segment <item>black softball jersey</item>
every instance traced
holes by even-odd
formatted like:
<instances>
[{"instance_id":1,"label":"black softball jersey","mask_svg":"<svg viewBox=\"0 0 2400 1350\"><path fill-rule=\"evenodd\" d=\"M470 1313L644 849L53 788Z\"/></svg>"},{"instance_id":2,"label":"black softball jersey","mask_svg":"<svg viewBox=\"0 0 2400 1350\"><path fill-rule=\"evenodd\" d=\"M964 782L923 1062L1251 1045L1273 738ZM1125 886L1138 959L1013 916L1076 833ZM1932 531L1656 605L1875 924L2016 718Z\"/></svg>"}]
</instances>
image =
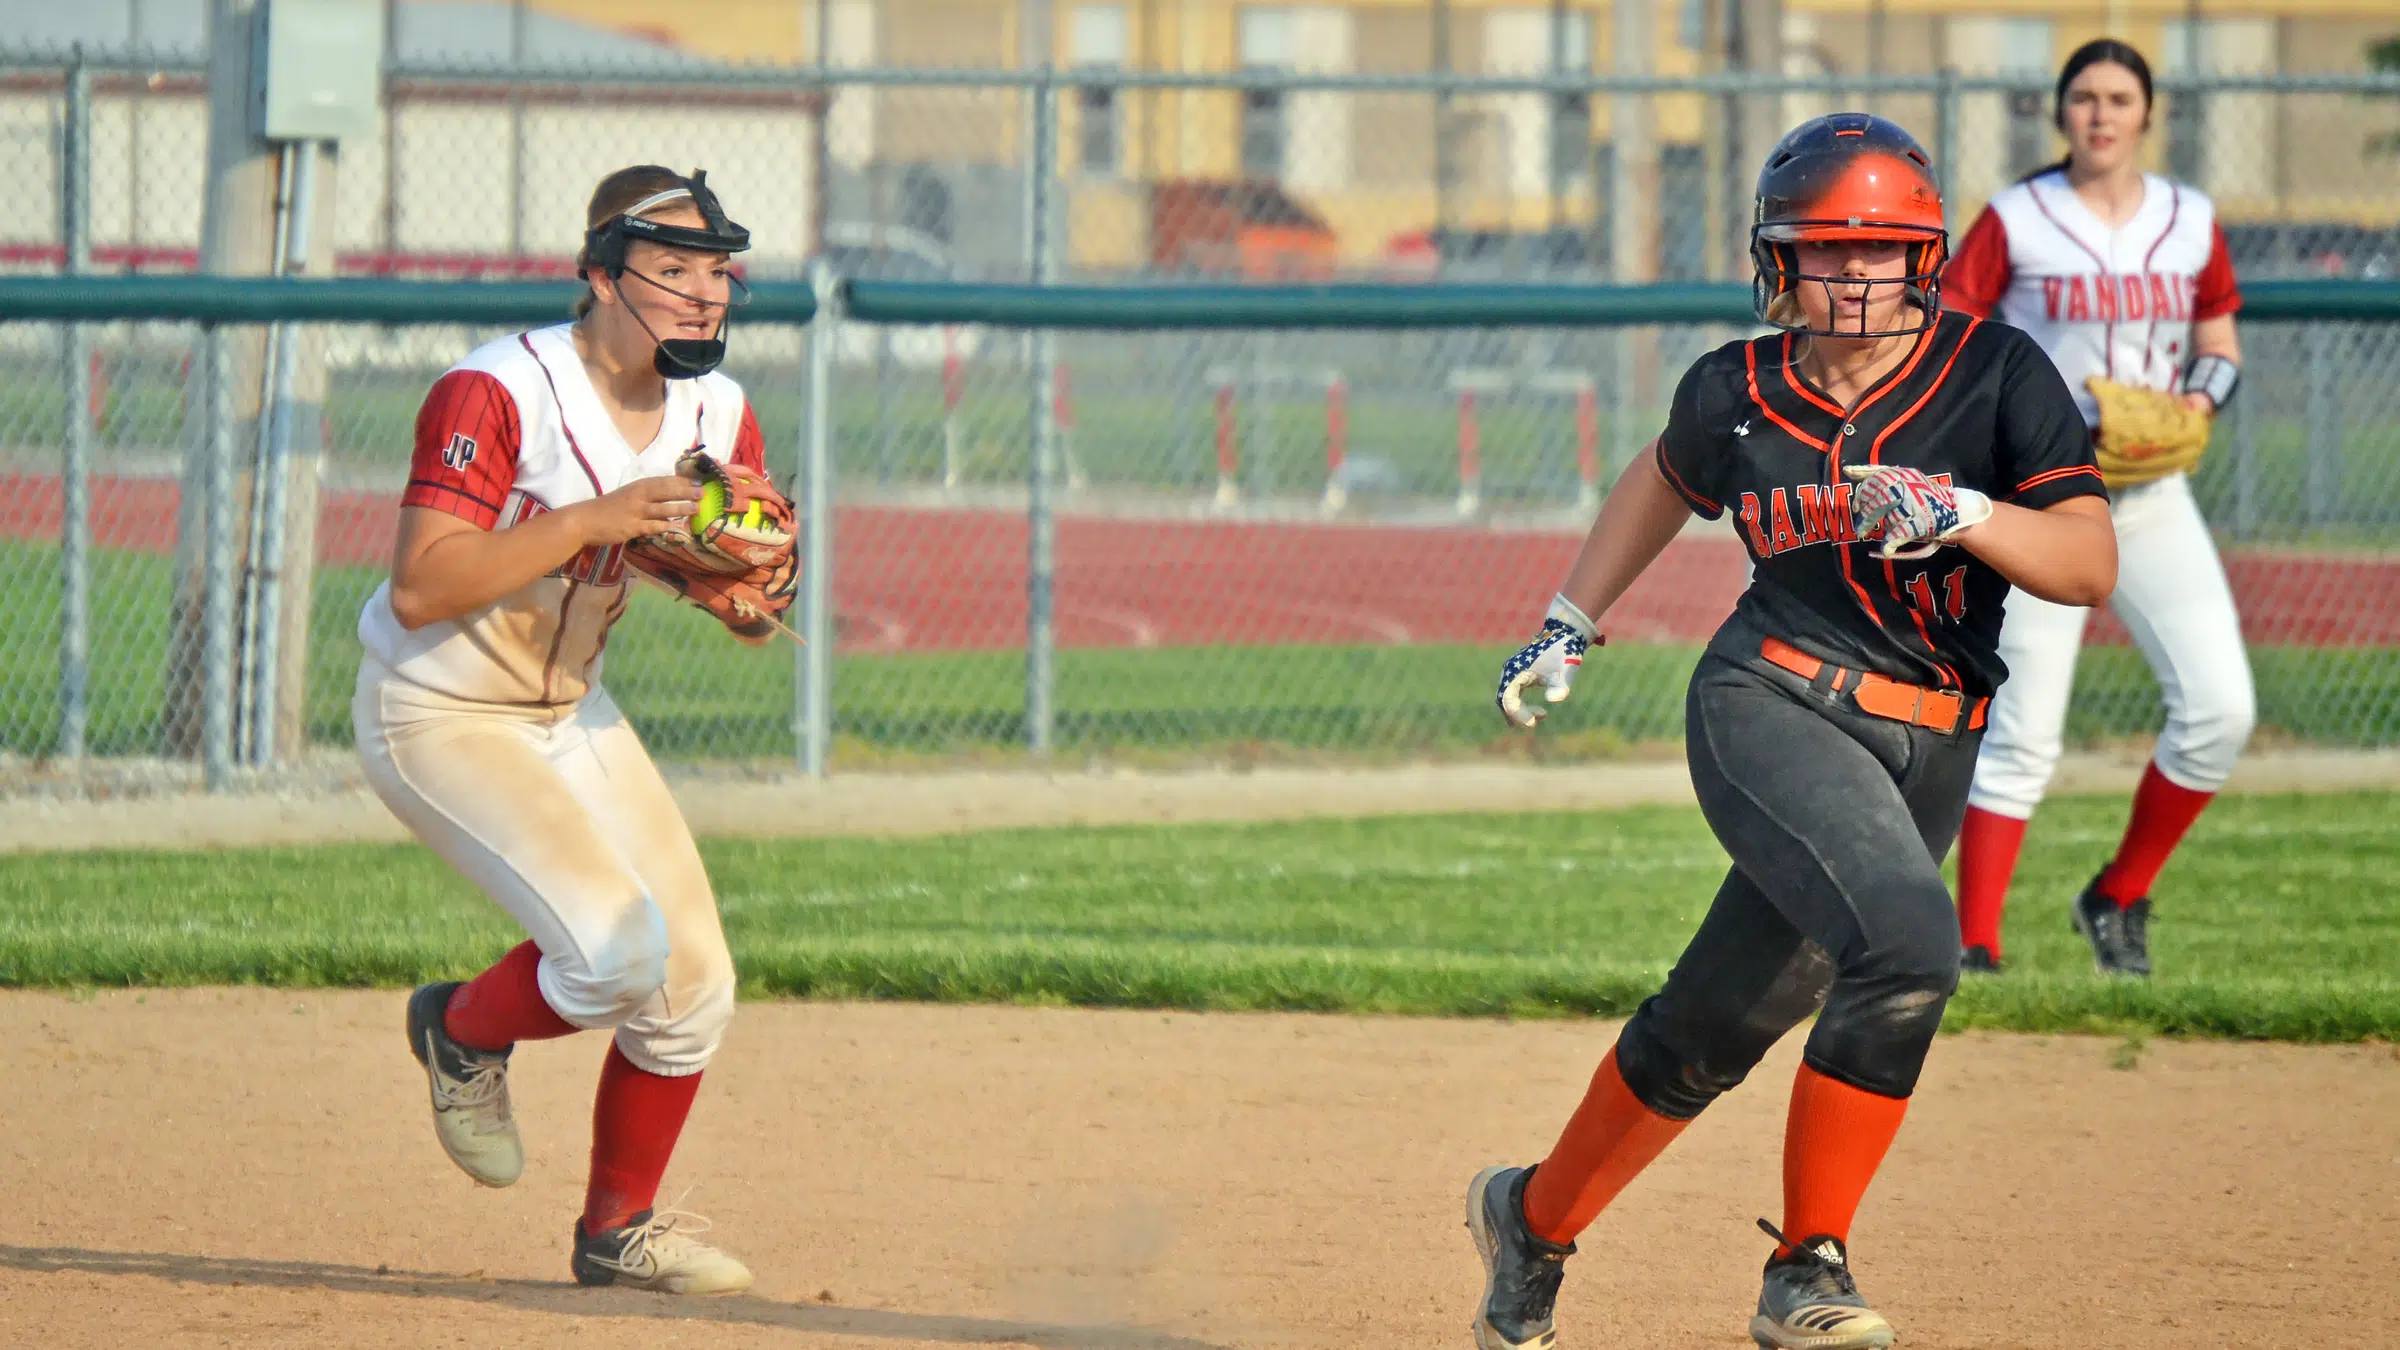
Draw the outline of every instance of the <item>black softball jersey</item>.
<instances>
[{"instance_id":1,"label":"black softball jersey","mask_svg":"<svg viewBox=\"0 0 2400 1350\"><path fill-rule=\"evenodd\" d=\"M1846 465L1896 464L2031 510L2079 496L2106 496L2086 422L2053 362L2025 333L2004 324L1948 312L1918 338L1908 357L1846 410L1801 376L1796 339L1785 333L1727 345L1694 362L1677 389L1657 457L1662 474L1695 512L1712 520L1731 510L1756 568L1734 616L1820 659L1916 684L1988 698L2007 676L1996 649L2010 584L1999 572L1954 545L1915 560L1885 560L1853 530Z\"/></svg>"}]
</instances>

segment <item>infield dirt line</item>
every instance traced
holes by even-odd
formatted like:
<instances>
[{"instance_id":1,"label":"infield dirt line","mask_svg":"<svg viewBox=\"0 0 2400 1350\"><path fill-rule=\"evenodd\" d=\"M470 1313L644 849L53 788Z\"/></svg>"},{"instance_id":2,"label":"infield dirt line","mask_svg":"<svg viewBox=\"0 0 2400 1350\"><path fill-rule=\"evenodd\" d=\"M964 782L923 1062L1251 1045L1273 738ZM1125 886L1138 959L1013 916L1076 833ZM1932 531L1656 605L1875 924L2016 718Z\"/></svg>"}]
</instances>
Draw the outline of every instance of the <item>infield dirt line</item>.
<instances>
[{"instance_id":1,"label":"infield dirt line","mask_svg":"<svg viewBox=\"0 0 2400 1350\"><path fill-rule=\"evenodd\" d=\"M1433 813L1580 810L1693 801L1687 770L1678 759L1558 767L1464 762L1347 769L1274 767L1186 772L954 772L923 774L848 773L820 781L695 776L673 779L677 799L703 835L743 837L921 835L1007 828L1247 821ZM408 836L384 806L365 789L348 785L300 792L161 795L99 800L69 796L0 798L0 852L114 848L183 848L406 840ZM2238 764L2228 791L2277 792L2400 788L2400 751L2277 750L2249 753ZM2141 776L2145 754L2069 754L2061 762L2052 795L2130 792Z\"/></svg>"}]
</instances>

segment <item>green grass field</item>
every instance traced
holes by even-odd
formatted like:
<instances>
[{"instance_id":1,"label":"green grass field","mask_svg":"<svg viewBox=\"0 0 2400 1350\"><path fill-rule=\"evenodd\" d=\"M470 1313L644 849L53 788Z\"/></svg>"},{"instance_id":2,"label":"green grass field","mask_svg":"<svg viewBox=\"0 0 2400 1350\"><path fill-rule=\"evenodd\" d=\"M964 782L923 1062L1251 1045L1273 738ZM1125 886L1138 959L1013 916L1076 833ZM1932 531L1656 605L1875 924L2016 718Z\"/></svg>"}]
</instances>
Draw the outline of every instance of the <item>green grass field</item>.
<instances>
[{"instance_id":1,"label":"green grass field","mask_svg":"<svg viewBox=\"0 0 2400 1350\"><path fill-rule=\"evenodd\" d=\"M716 841L704 846L749 995L1521 1016L1625 1014L1661 980L1712 894L1725 860L1694 808L1646 808L1594 813L1013 832L897 840ZM2161 883L2153 947L2163 974L2147 983L2101 980L2068 927L2065 903L2112 847L2125 805L2115 798L2059 799L2044 809L2030 837L2008 926L2009 975L1966 984L1948 1025L2337 1041L2400 1037L2400 892L2389 883L2398 794L2226 798L2213 808ZM0 986L236 984L394 987L480 968L519 936L496 909L419 846L400 845L170 853L24 854L0 857Z\"/></svg>"},{"instance_id":2,"label":"green grass field","mask_svg":"<svg viewBox=\"0 0 2400 1350\"><path fill-rule=\"evenodd\" d=\"M1130 756L1474 754L1496 749L1569 760L1621 753L1629 743L1680 739L1683 686L1699 649L1674 645L1612 644L1534 743L1507 733L1487 702L1504 650L1478 644L1298 645L1062 651L1057 692L1059 746L1070 752ZM716 639L705 616L643 591L611 638L605 681L658 755L670 758L791 762L794 664L788 648L750 649ZM836 763L863 765L926 757L990 757L1022 746L1023 656L1002 652L841 656L835 678ZM172 579L168 559L101 550L95 557L90 748L101 755L158 753ZM2376 745L2400 742L2400 649L2253 648L2265 732L2333 744ZM0 540L0 590L8 606L0 649L0 752L44 754L55 737L57 556L50 545ZM348 744L357 611L381 577L375 568L324 568L315 589L308 698L310 739L321 744ZM2078 743L2154 732L2163 713L2153 681L2132 649L2095 647L2083 654L2068 733Z\"/></svg>"}]
</instances>

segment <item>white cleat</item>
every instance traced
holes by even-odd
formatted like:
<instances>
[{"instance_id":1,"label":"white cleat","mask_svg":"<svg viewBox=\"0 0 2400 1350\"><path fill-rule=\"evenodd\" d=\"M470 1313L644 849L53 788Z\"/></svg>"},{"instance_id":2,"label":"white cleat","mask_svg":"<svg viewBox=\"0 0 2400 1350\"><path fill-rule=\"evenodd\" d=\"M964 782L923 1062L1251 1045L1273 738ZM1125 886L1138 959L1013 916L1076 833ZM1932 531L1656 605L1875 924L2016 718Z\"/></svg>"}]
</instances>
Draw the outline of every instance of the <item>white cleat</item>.
<instances>
[{"instance_id":1,"label":"white cleat","mask_svg":"<svg viewBox=\"0 0 2400 1350\"><path fill-rule=\"evenodd\" d=\"M486 1051L462 1045L447 1036L443 1015L457 982L444 982L419 987L407 1002L407 1022L412 1054L426 1070L437 1138L452 1161L478 1184L497 1188L511 1185L522 1176L524 1157L507 1087L508 1051Z\"/></svg>"},{"instance_id":2,"label":"white cleat","mask_svg":"<svg viewBox=\"0 0 2400 1350\"><path fill-rule=\"evenodd\" d=\"M751 1287L753 1274L741 1261L691 1236L709 1226L698 1216L670 1209L663 1212L641 1211L624 1226L586 1237L578 1220L572 1266L576 1283L586 1286L617 1286L678 1295L735 1294Z\"/></svg>"}]
</instances>

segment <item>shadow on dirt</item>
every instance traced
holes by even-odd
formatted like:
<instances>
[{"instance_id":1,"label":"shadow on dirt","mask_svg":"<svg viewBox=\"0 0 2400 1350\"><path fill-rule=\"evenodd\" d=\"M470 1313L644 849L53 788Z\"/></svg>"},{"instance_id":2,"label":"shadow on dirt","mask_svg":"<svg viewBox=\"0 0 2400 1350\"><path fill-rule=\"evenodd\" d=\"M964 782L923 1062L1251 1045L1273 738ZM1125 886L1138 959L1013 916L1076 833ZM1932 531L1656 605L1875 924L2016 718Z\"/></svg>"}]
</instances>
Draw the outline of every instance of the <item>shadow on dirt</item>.
<instances>
[{"instance_id":1,"label":"shadow on dirt","mask_svg":"<svg viewBox=\"0 0 2400 1350\"><path fill-rule=\"evenodd\" d=\"M0 1270L136 1276L223 1287L249 1286L450 1300L585 1317L638 1318L786 1328L797 1331L898 1340L976 1344L1013 1343L1053 1350L1224 1350L1212 1343L1148 1329L1101 1325L1057 1325L775 1301L749 1295L692 1300L626 1290L584 1289L570 1283L504 1279L331 1264L73 1248L0 1245Z\"/></svg>"}]
</instances>

